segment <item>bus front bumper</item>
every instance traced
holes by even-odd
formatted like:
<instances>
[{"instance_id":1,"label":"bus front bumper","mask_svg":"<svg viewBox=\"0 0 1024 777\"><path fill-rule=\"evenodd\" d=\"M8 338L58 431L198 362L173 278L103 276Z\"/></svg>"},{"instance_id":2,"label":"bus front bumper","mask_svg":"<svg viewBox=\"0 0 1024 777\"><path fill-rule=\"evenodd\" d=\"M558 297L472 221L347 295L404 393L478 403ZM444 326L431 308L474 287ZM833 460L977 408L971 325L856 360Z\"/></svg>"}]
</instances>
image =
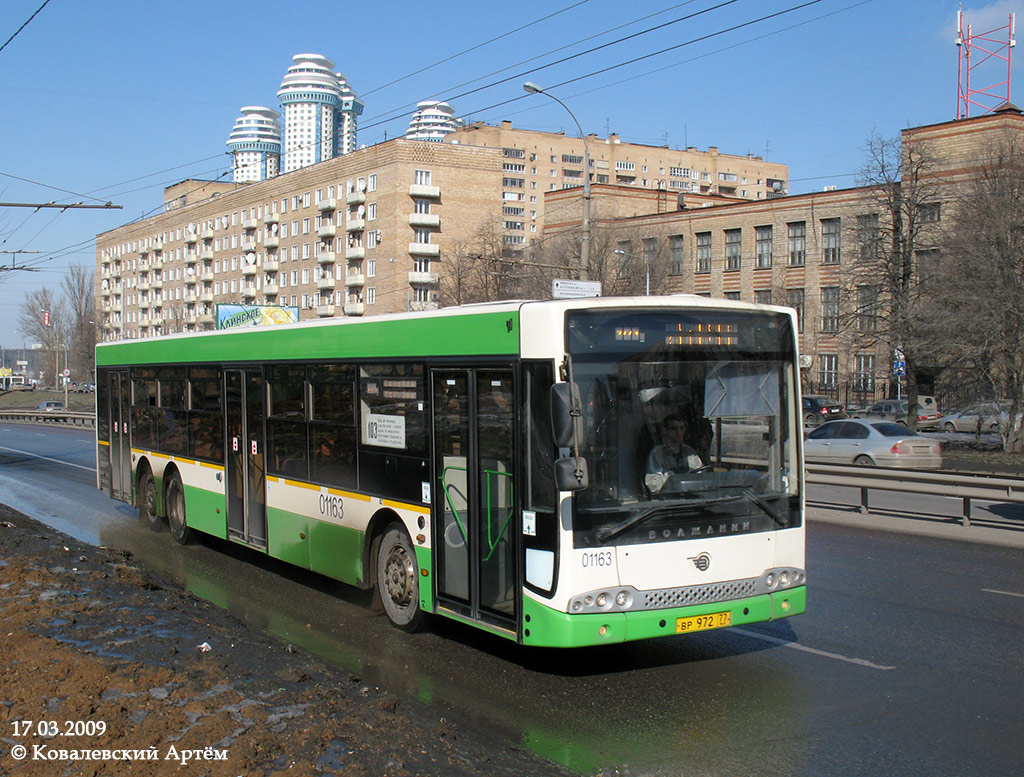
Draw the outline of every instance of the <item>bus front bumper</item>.
<instances>
[{"instance_id":1,"label":"bus front bumper","mask_svg":"<svg viewBox=\"0 0 1024 777\"><path fill-rule=\"evenodd\" d=\"M533 599L524 598L522 633L523 644L540 647L574 647L618 643L780 619L805 612L806 606L806 586L798 586L786 590L737 600L667 609L573 615L549 608Z\"/></svg>"}]
</instances>

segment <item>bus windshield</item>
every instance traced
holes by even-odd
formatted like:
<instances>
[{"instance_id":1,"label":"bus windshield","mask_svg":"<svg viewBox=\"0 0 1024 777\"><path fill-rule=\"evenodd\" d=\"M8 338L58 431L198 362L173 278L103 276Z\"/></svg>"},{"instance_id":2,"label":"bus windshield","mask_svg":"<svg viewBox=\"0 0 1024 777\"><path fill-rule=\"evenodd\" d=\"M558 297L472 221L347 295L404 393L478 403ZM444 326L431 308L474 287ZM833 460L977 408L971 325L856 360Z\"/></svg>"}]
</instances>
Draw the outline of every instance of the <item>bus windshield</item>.
<instances>
[{"instance_id":1,"label":"bus windshield","mask_svg":"<svg viewBox=\"0 0 1024 777\"><path fill-rule=\"evenodd\" d=\"M568 343L574 382L580 387L584 420L580 454L589 465L590 486L577 494L573 536L577 546L644 543L776 530L800 525L799 479L795 475L799 418L794 412L794 348L790 319L782 314L735 311L660 312L656 311L582 311L569 314Z\"/></svg>"}]
</instances>

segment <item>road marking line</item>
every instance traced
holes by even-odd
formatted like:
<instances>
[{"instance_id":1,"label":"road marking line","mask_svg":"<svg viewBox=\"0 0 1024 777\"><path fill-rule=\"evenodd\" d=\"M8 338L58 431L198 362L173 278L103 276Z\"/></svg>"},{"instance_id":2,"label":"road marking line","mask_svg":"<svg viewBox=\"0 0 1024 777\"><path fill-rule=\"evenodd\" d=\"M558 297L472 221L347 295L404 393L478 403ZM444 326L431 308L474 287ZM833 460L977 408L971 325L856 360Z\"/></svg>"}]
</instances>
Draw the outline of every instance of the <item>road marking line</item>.
<instances>
[{"instance_id":1,"label":"road marking line","mask_svg":"<svg viewBox=\"0 0 1024 777\"><path fill-rule=\"evenodd\" d=\"M980 589L985 592L1010 596L1024 598L1024 593L1005 591L993 589L986 589Z\"/></svg>"},{"instance_id":2,"label":"road marking line","mask_svg":"<svg viewBox=\"0 0 1024 777\"><path fill-rule=\"evenodd\" d=\"M892 666L879 665L865 659L853 658L808 647L795 642L734 627L732 631L737 632L749 637L766 641L778 645L804 651L812 654L883 671L893 670L898 667Z\"/></svg>"},{"instance_id":3,"label":"road marking line","mask_svg":"<svg viewBox=\"0 0 1024 777\"><path fill-rule=\"evenodd\" d=\"M85 470L91 472L95 472L95 467L89 467L32 453L15 449L0 446L0 450L8 451L14 453L69 466Z\"/></svg>"}]
</instances>

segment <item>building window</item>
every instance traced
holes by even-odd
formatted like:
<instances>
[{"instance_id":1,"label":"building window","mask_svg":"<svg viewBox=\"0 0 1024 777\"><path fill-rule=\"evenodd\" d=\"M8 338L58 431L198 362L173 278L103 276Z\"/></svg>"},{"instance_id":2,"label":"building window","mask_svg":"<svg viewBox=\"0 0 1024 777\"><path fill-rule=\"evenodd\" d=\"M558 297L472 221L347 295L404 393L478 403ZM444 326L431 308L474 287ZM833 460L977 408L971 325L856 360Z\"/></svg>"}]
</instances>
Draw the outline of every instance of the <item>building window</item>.
<instances>
[{"instance_id":1,"label":"building window","mask_svg":"<svg viewBox=\"0 0 1024 777\"><path fill-rule=\"evenodd\" d=\"M821 290L821 328L822 332L839 332L839 327L840 310L839 301L839 287L823 287Z\"/></svg>"},{"instance_id":2,"label":"building window","mask_svg":"<svg viewBox=\"0 0 1024 777\"><path fill-rule=\"evenodd\" d=\"M674 235L669 237L670 258L669 259L669 275L683 275L685 237L682 235Z\"/></svg>"},{"instance_id":3,"label":"building window","mask_svg":"<svg viewBox=\"0 0 1024 777\"><path fill-rule=\"evenodd\" d=\"M865 285L857 287L857 329L862 332L874 332L876 328L877 314L878 286Z\"/></svg>"},{"instance_id":4,"label":"building window","mask_svg":"<svg viewBox=\"0 0 1024 777\"><path fill-rule=\"evenodd\" d=\"M427 186L431 185L431 171L427 170L416 170L414 173L414 183L418 185L423 185Z\"/></svg>"},{"instance_id":5,"label":"building window","mask_svg":"<svg viewBox=\"0 0 1024 777\"><path fill-rule=\"evenodd\" d=\"M940 221L941 217L941 203L928 203L920 205L920 223L935 223Z\"/></svg>"},{"instance_id":6,"label":"building window","mask_svg":"<svg viewBox=\"0 0 1024 777\"><path fill-rule=\"evenodd\" d=\"M431 205L430 199L416 198L414 201L414 213L421 214L429 214Z\"/></svg>"},{"instance_id":7,"label":"building window","mask_svg":"<svg viewBox=\"0 0 1024 777\"><path fill-rule=\"evenodd\" d=\"M772 293L771 289L754 290L754 301L758 304L768 305L772 304Z\"/></svg>"},{"instance_id":8,"label":"building window","mask_svg":"<svg viewBox=\"0 0 1024 777\"><path fill-rule=\"evenodd\" d=\"M424 228L414 228L414 243L429 244L431 241L431 230Z\"/></svg>"},{"instance_id":9,"label":"building window","mask_svg":"<svg viewBox=\"0 0 1024 777\"><path fill-rule=\"evenodd\" d=\"M789 266L804 266L806 257L806 222L794 222L788 224L789 256Z\"/></svg>"},{"instance_id":10,"label":"building window","mask_svg":"<svg viewBox=\"0 0 1024 777\"><path fill-rule=\"evenodd\" d=\"M878 259L879 236L879 227L878 214L867 214L857 216L859 260L864 261L874 261Z\"/></svg>"},{"instance_id":11,"label":"building window","mask_svg":"<svg viewBox=\"0 0 1024 777\"><path fill-rule=\"evenodd\" d=\"M737 291L724 292L724 298L728 300L741 301L741 293Z\"/></svg>"},{"instance_id":12,"label":"building window","mask_svg":"<svg viewBox=\"0 0 1024 777\"><path fill-rule=\"evenodd\" d=\"M854 383L854 390L859 392L870 393L874 393L875 383L874 367L875 357L873 354L868 354L860 353L855 355L855 368L853 377Z\"/></svg>"},{"instance_id":13,"label":"building window","mask_svg":"<svg viewBox=\"0 0 1024 777\"><path fill-rule=\"evenodd\" d=\"M431 261L430 257L418 256L414 258L414 272L423 273L429 273L430 269Z\"/></svg>"},{"instance_id":14,"label":"building window","mask_svg":"<svg viewBox=\"0 0 1024 777\"><path fill-rule=\"evenodd\" d=\"M741 269L742 247L742 229L730 229L725 231L725 247L726 271L738 271Z\"/></svg>"},{"instance_id":15,"label":"building window","mask_svg":"<svg viewBox=\"0 0 1024 777\"><path fill-rule=\"evenodd\" d=\"M838 356L835 354L821 354L819 357L819 372L818 377L820 390L829 389L834 389L837 387L838 363Z\"/></svg>"},{"instance_id":16,"label":"building window","mask_svg":"<svg viewBox=\"0 0 1024 777\"><path fill-rule=\"evenodd\" d=\"M822 243L823 250L822 259L822 264L838 264L840 261L840 246L841 226L839 218L821 219Z\"/></svg>"},{"instance_id":17,"label":"building window","mask_svg":"<svg viewBox=\"0 0 1024 777\"><path fill-rule=\"evenodd\" d=\"M770 224L766 226L759 226L755 228L756 236L756 267L762 269L771 268L772 264L773 240L773 228Z\"/></svg>"},{"instance_id":18,"label":"building window","mask_svg":"<svg viewBox=\"0 0 1024 777\"><path fill-rule=\"evenodd\" d=\"M787 289L787 305L796 311L798 332L803 332L804 311L805 291L803 288L794 288L792 289Z\"/></svg>"},{"instance_id":19,"label":"building window","mask_svg":"<svg viewBox=\"0 0 1024 777\"><path fill-rule=\"evenodd\" d=\"M712 232L696 233L696 273L711 273L712 248Z\"/></svg>"}]
</instances>

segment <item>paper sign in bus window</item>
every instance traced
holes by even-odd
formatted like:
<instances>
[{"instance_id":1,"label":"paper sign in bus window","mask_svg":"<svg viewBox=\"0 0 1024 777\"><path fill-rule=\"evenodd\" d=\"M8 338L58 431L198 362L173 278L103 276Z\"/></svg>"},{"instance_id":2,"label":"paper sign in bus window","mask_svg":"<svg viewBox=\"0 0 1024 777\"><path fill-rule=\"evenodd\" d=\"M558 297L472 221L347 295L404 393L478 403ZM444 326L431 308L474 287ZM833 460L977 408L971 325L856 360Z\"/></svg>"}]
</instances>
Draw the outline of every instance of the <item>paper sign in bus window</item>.
<instances>
[{"instance_id":1,"label":"paper sign in bus window","mask_svg":"<svg viewBox=\"0 0 1024 777\"><path fill-rule=\"evenodd\" d=\"M406 449L406 429L404 416L367 413L364 417L363 430L363 444L398 449Z\"/></svg>"}]
</instances>

